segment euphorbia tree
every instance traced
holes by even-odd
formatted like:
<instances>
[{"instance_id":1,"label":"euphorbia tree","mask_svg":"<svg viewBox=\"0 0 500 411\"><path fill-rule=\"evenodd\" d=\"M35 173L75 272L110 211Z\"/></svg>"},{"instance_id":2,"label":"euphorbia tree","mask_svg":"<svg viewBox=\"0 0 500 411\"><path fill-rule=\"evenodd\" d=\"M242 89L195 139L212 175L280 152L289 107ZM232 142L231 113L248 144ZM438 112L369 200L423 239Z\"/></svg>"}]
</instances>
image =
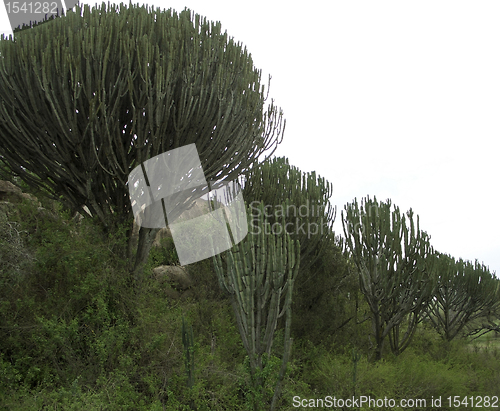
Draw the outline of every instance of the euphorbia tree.
<instances>
[{"instance_id":1,"label":"euphorbia tree","mask_svg":"<svg viewBox=\"0 0 500 411\"><path fill-rule=\"evenodd\" d=\"M323 177L316 175L316 172L303 172L296 167L289 164L288 158L280 157L257 163L245 174L242 193L246 203L250 206L249 210L255 218L260 211L259 204L264 203L263 211L273 231L286 230L293 240L299 240L301 247L301 272L307 270L318 258L328 243L325 238L332 235L332 228L335 218L335 209L329 201L333 193L332 184Z\"/></svg>"},{"instance_id":2,"label":"euphorbia tree","mask_svg":"<svg viewBox=\"0 0 500 411\"><path fill-rule=\"evenodd\" d=\"M490 273L488 268L477 261L474 263L460 259L456 260L447 254L436 253L434 268L437 284L434 298L429 306L429 319L437 331L445 340L450 341L458 335L473 335L500 328L495 323L497 313L500 308L500 282Z\"/></svg>"},{"instance_id":3,"label":"euphorbia tree","mask_svg":"<svg viewBox=\"0 0 500 411\"><path fill-rule=\"evenodd\" d=\"M411 209L405 214L401 215L398 206L391 210L391 201L382 202L366 197L359 208L356 198L353 203L346 205L342 220L348 250L359 274L360 288L371 310L373 331L376 342L375 360L381 359L384 340L389 337L392 351L396 354L401 353L409 344L418 323L432 296L434 284L429 265L429 257L432 253L428 235L419 229L418 215L415 227L414 215ZM406 332L401 333L404 327Z\"/></svg>"},{"instance_id":4,"label":"euphorbia tree","mask_svg":"<svg viewBox=\"0 0 500 411\"><path fill-rule=\"evenodd\" d=\"M221 24L211 22L186 10L181 13L122 4L107 7L103 4L100 8L78 7L67 15L17 33L14 41L1 38L0 43L0 137L0 168L19 177L31 186L49 193L53 198L62 199L72 209L82 211L84 206L107 228L120 222L129 224L129 238L132 231L132 212L127 185L128 175L133 169L154 156L190 144L195 143L207 181L234 180L262 154L278 143L283 131L282 114L273 104L264 108L265 97L260 71L255 68L248 50L221 31ZM141 227L137 249L130 251L128 257L136 256L135 269L144 262L157 229Z\"/></svg>"},{"instance_id":5,"label":"euphorbia tree","mask_svg":"<svg viewBox=\"0 0 500 411\"><path fill-rule=\"evenodd\" d=\"M246 238L224 254L213 257L215 269L221 287L230 297L242 341L249 358L254 407L255 411L262 409L263 375L267 373L265 361L271 357L271 351L274 341L278 318L285 316L283 355L274 393L269 405L272 411L276 408L292 345L291 331L293 286L300 266L300 242L293 240L285 230L278 233L271 232L268 219L264 212L264 205L262 201L257 208L261 211L253 222L248 211L249 231Z\"/></svg>"}]
</instances>

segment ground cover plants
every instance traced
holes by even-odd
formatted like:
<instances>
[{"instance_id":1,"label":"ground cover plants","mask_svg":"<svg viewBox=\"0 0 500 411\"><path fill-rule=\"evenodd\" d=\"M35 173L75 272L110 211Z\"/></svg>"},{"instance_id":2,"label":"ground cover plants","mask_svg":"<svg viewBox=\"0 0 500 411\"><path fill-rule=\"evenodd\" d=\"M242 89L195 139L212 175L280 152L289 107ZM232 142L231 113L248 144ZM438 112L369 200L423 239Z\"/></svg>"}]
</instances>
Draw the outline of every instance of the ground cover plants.
<instances>
[{"instance_id":1,"label":"ground cover plants","mask_svg":"<svg viewBox=\"0 0 500 411\"><path fill-rule=\"evenodd\" d=\"M196 284L194 293L188 298L171 299L166 297L169 285L156 281L151 274L151 268L171 256L171 252L153 252L140 285L127 281L125 262L116 256L115 251L124 244L123 233L106 233L90 220L76 221L58 206L55 212L42 212L28 201L2 220L2 260L12 255L33 257L18 258L22 265L11 264L1 271L0 354L0 406L10 410L35 409L224 410L243 410L252 408L251 374L230 302L219 286L213 265L208 260L192 265L190 272ZM494 343L499 340L491 333L472 342L459 338L449 342L441 338L428 321L419 325L411 345L397 357L387 348L381 361L373 362L373 342L367 306L359 296L357 302L347 277L344 286L327 299L310 288L295 289L293 347L277 409L295 409L292 398L319 398L329 395L346 398L355 394L381 398L445 398L451 395L470 396L498 395L500 383L500 350ZM312 266L318 280L339 276L347 267L339 252L335 258L329 254ZM189 389L182 336L183 320L193 331L194 377ZM264 368L276 379L282 358L283 328L279 324L275 347ZM337 326L316 329L312 322L310 335L301 328L310 314L315 299L322 308L315 320L324 327L329 320ZM317 281L315 286L320 289L328 282ZM266 389L271 396L274 388L272 383Z\"/></svg>"},{"instance_id":2,"label":"ground cover plants","mask_svg":"<svg viewBox=\"0 0 500 411\"><path fill-rule=\"evenodd\" d=\"M391 202L368 197L348 203L341 214L344 238L331 230L335 214L333 184L313 171L306 174L283 158L271 158L285 130L282 112L272 102L265 108L266 92L248 51L214 24L187 10L181 13L144 7L107 5L76 7L74 12L17 33L16 42L0 39L0 179L4 181L0 206L0 410L287 410L311 408L322 398L420 399L428 402L407 409L467 409L467 398L500 396L499 326L500 322L500 281L482 262L466 262L433 249L431 239L413 210L402 212ZM144 163L160 154L193 144L207 182L241 180L249 219L249 236L224 252L181 268L172 235L155 242L160 228L141 225L136 236L130 187L155 193L149 182L147 191L139 176ZM181 288L171 276L158 274L158 266L173 268L190 278ZM195 192L175 213L196 202ZM447 397L464 399L457 406L448 404ZM199 237L191 239L190 247L201 247ZM132 170L139 170L137 180L127 180ZM254 227L273 229L254 235Z\"/></svg>"}]
</instances>

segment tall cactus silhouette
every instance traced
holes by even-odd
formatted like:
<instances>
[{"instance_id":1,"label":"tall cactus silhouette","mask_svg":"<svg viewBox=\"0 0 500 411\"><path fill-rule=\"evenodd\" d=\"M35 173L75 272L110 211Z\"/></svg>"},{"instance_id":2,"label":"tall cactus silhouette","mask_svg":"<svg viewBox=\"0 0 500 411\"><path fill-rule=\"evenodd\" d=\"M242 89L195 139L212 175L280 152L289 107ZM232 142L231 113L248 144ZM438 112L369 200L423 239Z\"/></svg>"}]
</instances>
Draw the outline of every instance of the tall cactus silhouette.
<instances>
[{"instance_id":1,"label":"tall cactus silhouette","mask_svg":"<svg viewBox=\"0 0 500 411\"><path fill-rule=\"evenodd\" d=\"M225 253L224 258L220 255L214 256L214 263L220 286L229 294L244 347L249 357L253 393L262 392L263 355L270 356L279 317L285 316L284 344L282 362L273 397L270 402L270 409L274 411L281 391L281 386L285 373L291 350L292 340L290 336L292 313L291 305L294 282L298 272L300 261L300 242L292 240L286 230L271 230L264 211L264 204L261 202L258 208L260 212L252 218L249 212L249 233L244 240ZM254 410L259 409L256 401L254 401ZM223 259L226 264L224 269Z\"/></svg>"},{"instance_id":2,"label":"tall cactus silhouette","mask_svg":"<svg viewBox=\"0 0 500 411\"><path fill-rule=\"evenodd\" d=\"M436 253L435 258L434 270L436 274L437 284L435 297L429 306L429 320L436 330L445 340L450 341L460 334L469 335L483 334L492 330L500 330L496 322L500 306L500 281L493 276L487 267L477 261L474 263L460 259L456 260L448 254Z\"/></svg>"},{"instance_id":3,"label":"tall cactus silhouette","mask_svg":"<svg viewBox=\"0 0 500 411\"><path fill-rule=\"evenodd\" d=\"M415 228L412 209L403 216L397 207L391 212L391 201L377 203L376 197L372 201L368 196L359 207L357 201L346 205L342 221L348 249L359 273L360 287L371 310L373 331L376 342L375 360L381 359L384 340L388 335L392 351L398 355L409 345L416 327L432 297L435 285L430 269L432 250L428 235L419 229L418 215ZM401 335L402 327L406 328L405 333Z\"/></svg>"},{"instance_id":4,"label":"tall cactus silhouette","mask_svg":"<svg viewBox=\"0 0 500 411\"><path fill-rule=\"evenodd\" d=\"M88 217L96 218L105 229L116 229L126 223L129 245L121 251L122 257L130 260L130 272L139 273L146 261L158 229L141 226L138 238L133 234L133 211L129 195L128 176L136 167L160 154L195 143L207 181L232 181L242 174L263 154L270 156L281 141L285 125L282 111L272 103L267 104L260 70L256 69L248 50L223 31L220 23L212 22L186 9L179 13L146 6L103 3L99 6L78 5L71 13L17 33L15 42L0 38L0 136L0 171L19 178L25 183Z\"/></svg>"},{"instance_id":5,"label":"tall cactus silhouette","mask_svg":"<svg viewBox=\"0 0 500 411\"><path fill-rule=\"evenodd\" d=\"M331 205L330 200L333 190L332 184L315 172L307 173L290 164L287 158L279 157L256 164L244 176L244 181L242 193L245 200L248 204L264 202L268 216L268 222L272 225L275 221L275 214L282 214L281 218L286 219L287 229L293 240L298 240L301 245L301 262L300 269L302 273L316 261L328 245L328 241L324 241L326 237L333 234L332 226L335 220L335 207ZM256 210L251 207L254 214Z\"/></svg>"}]
</instances>

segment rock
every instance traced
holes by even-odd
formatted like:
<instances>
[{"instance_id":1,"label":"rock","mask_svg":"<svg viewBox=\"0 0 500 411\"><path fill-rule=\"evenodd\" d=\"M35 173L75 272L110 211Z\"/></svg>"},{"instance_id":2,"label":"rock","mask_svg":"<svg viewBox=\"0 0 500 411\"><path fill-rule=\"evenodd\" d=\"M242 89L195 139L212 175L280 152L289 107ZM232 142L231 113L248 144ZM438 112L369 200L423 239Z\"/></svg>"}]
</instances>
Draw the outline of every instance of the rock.
<instances>
[{"instance_id":1,"label":"rock","mask_svg":"<svg viewBox=\"0 0 500 411\"><path fill-rule=\"evenodd\" d=\"M72 219L74 221L77 223L80 223L85 217L84 215L77 211L73 216ZM92 217L92 214L86 205L82 206L83 210L86 214L88 216Z\"/></svg>"},{"instance_id":2,"label":"rock","mask_svg":"<svg viewBox=\"0 0 500 411\"><path fill-rule=\"evenodd\" d=\"M8 181L0 180L0 201L12 203L21 203L25 198L31 201L38 202L37 198L27 193L23 193L21 189L12 183ZM38 204L40 207L41 205L39 202Z\"/></svg>"},{"instance_id":3,"label":"rock","mask_svg":"<svg viewBox=\"0 0 500 411\"><path fill-rule=\"evenodd\" d=\"M153 269L153 274L157 280L166 280L173 288L177 290L184 291L192 287L193 282L187 271L185 267L179 266L173 266L163 265Z\"/></svg>"},{"instance_id":4,"label":"rock","mask_svg":"<svg viewBox=\"0 0 500 411\"><path fill-rule=\"evenodd\" d=\"M153 243L153 247L162 247L161 240L163 240L165 238L172 238L172 235L170 230L167 226L167 228L162 228L157 234Z\"/></svg>"},{"instance_id":5,"label":"rock","mask_svg":"<svg viewBox=\"0 0 500 411\"><path fill-rule=\"evenodd\" d=\"M24 200L28 200L34 204L37 208L37 218L45 218L56 221L60 218L55 207L53 211L45 209L35 196L27 193L23 193L21 189L9 181L0 180L0 217L7 216L13 213L19 213L18 204L22 203ZM51 204L56 204L53 200Z\"/></svg>"},{"instance_id":6,"label":"rock","mask_svg":"<svg viewBox=\"0 0 500 411\"><path fill-rule=\"evenodd\" d=\"M36 197L26 193L23 193L21 189L12 183L8 181L0 180L0 218L8 218L11 214L19 212L16 204L20 204L25 199L35 202L40 207L41 205Z\"/></svg>"}]
</instances>

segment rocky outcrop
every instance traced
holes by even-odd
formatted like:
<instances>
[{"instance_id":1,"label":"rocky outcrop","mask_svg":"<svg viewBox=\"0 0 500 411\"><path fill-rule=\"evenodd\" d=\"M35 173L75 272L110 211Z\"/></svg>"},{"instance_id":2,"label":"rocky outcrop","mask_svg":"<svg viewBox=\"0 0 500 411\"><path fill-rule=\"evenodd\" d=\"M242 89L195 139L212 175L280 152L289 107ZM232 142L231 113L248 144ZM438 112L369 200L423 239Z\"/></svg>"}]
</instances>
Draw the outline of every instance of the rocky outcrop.
<instances>
[{"instance_id":1,"label":"rocky outcrop","mask_svg":"<svg viewBox=\"0 0 500 411\"><path fill-rule=\"evenodd\" d=\"M37 198L32 195L25 193L23 193L21 189L12 183L8 181L0 180L0 202L20 203L24 200L28 200L38 202Z\"/></svg>"},{"instance_id":2,"label":"rocky outcrop","mask_svg":"<svg viewBox=\"0 0 500 411\"><path fill-rule=\"evenodd\" d=\"M192 287L193 282L186 268L181 266L175 266L163 265L153 269L153 274L155 278L161 281L166 281L175 289L180 291L184 291Z\"/></svg>"},{"instance_id":3,"label":"rocky outcrop","mask_svg":"<svg viewBox=\"0 0 500 411\"><path fill-rule=\"evenodd\" d=\"M188 272L186 267L162 265L153 269L153 275L159 282L168 284L165 290L167 297L174 299L191 297L193 293L193 281ZM0 180L0 221L8 221L11 214L19 212L18 204L27 200L33 202L38 209L38 215L47 216L53 219L60 219L59 215L42 207L41 204L35 196L25 193L11 182ZM157 247L161 247L161 239L172 236L168 227L159 231L153 245ZM134 233L138 236L139 226L134 223ZM84 217L78 213L73 218L77 221ZM78 235L78 232L70 232L74 235Z\"/></svg>"},{"instance_id":4,"label":"rocky outcrop","mask_svg":"<svg viewBox=\"0 0 500 411\"><path fill-rule=\"evenodd\" d=\"M172 299L188 298L193 296L193 281L185 267L179 266L173 266L163 265L153 269L153 274L156 279L161 282L165 282L168 286L165 290L166 296Z\"/></svg>"},{"instance_id":5,"label":"rocky outcrop","mask_svg":"<svg viewBox=\"0 0 500 411\"><path fill-rule=\"evenodd\" d=\"M8 181L0 180L0 219L8 216L12 213L17 213L18 209L16 205L21 203L26 200L31 201L38 206L39 211L43 209L37 198L32 195L25 193L23 193L21 189L12 183Z\"/></svg>"}]
</instances>

